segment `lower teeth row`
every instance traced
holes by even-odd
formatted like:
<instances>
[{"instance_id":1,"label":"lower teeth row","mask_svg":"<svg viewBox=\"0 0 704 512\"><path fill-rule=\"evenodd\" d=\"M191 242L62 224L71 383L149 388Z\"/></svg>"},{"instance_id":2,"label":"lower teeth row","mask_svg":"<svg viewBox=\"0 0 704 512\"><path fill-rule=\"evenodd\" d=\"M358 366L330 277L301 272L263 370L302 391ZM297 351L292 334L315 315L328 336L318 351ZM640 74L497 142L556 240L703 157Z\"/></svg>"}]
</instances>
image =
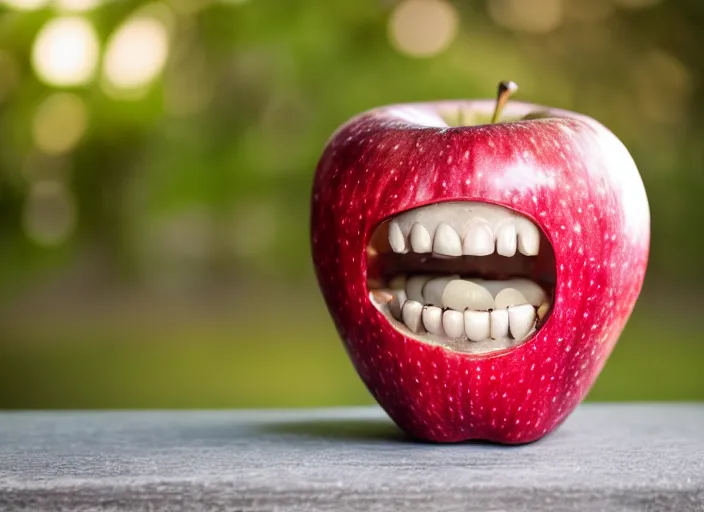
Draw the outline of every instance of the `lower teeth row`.
<instances>
[{"instance_id":1,"label":"lower teeth row","mask_svg":"<svg viewBox=\"0 0 704 512\"><path fill-rule=\"evenodd\" d=\"M488 311L465 310L461 311L422 304L413 300L400 301L398 295L393 295L388 304L389 310L394 318L404 324L412 332L417 334L428 333L437 336L455 339L465 339L476 342L492 339L497 340L513 339L519 341L524 340L535 331L536 326L544 318L549 306L546 302L539 307L526 304Z\"/></svg>"}]
</instances>

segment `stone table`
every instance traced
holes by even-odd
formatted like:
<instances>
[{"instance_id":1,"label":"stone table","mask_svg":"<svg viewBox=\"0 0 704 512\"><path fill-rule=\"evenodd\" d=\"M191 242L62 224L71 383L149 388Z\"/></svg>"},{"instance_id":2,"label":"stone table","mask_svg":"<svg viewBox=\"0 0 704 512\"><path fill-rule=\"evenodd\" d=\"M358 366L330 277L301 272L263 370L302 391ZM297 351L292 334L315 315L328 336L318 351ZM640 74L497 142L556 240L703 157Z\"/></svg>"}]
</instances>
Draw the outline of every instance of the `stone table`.
<instances>
[{"instance_id":1,"label":"stone table","mask_svg":"<svg viewBox=\"0 0 704 512\"><path fill-rule=\"evenodd\" d=\"M442 511L572 511L577 510L704 511L704 404L589 404L581 406L558 431L536 443L518 448L476 443L443 446L412 442L401 434L378 407L289 411L74 412L21 412L0 414L0 510L56 511L61 510L142 510L165 511L223 510L253 511L276 510L374 511L379 510Z\"/></svg>"}]
</instances>

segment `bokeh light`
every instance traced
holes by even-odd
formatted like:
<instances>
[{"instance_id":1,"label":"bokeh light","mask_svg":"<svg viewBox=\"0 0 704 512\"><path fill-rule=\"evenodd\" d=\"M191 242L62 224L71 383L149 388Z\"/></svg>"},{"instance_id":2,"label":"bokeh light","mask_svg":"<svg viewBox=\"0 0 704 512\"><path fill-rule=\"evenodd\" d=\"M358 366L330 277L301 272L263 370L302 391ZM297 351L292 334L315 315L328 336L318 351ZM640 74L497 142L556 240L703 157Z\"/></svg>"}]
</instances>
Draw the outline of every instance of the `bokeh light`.
<instances>
[{"instance_id":1,"label":"bokeh light","mask_svg":"<svg viewBox=\"0 0 704 512\"><path fill-rule=\"evenodd\" d=\"M49 2L49 0L1 0L0 5L4 5L10 8L20 10L35 10L40 9L46 6Z\"/></svg>"},{"instance_id":2,"label":"bokeh light","mask_svg":"<svg viewBox=\"0 0 704 512\"><path fill-rule=\"evenodd\" d=\"M58 9L64 11L79 12L83 12L91 10L96 8L101 4L101 0L55 0L55 4Z\"/></svg>"},{"instance_id":3,"label":"bokeh light","mask_svg":"<svg viewBox=\"0 0 704 512\"><path fill-rule=\"evenodd\" d=\"M81 97L70 93L55 93L45 99L37 110L33 122L33 136L35 144L40 150L48 154L60 154L71 150L80 140L86 131L87 123L87 108Z\"/></svg>"},{"instance_id":4,"label":"bokeh light","mask_svg":"<svg viewBox=\"0 0 704 512\"><path fill-rule=\"evenodd\" d=\"M455 38L459 22L459 16L454 6L445 0L404 0L394 10L389 20L388 31L391 43L399 52L414 57L429 57L439 54L449 46Z\"/></svg>"},{"instance_id":5,"label":"bokeh light","mask_svg":"<svg viewBox=\"0 0 704 512\"><path fill-rule=\"evenodd\" d=\"M108 42L103 67L103 84L107 93L116 97L129 97L136 98L141 96L164 68L167 59L169 47L169 41L167 28L163 22L156 18L144 16L134 16L117 29Z\"/></svg>"},{"instance_id":6,"label":"bokeh light","mask_svg":"<svg viewBox=\"0 0 704 512\"><path fill-rule=\"evenodd\" d=\"M548 33L558 28L563 19L563 0L489 0L488 8L491 18L500 26L513 30L531 33Z\"/></svg>"},{"instance_id":7,"label":"bokeh light","mask_svg":"<svg viewBox=\"0 0 704 512\"><path fill-rule=\"evenodd\" d=\"M310 185L324 145L337 126L357 113L391 103L494 97L498 79L515 80L521 88L510 102L529 102L584 113L608 126L632 153L645 182L651 207L652 239L648 277L636 312L591 399L703 400L704 329L690 312L704 302L702 251L704 175L701 36L704 24L695 0L393 0L325 2L317 0L0 0L0 295L6 299L0 306L0 407L228 407L354 404L373 400L355 375L320 296L310 259ZM468 106L448 103L439 112L443 117L477 123L487 121ZM439 123L431 108L424 115L429 125Z\"/></svg>"},{"instance_id":8,"label":"bokeh light","mask_svg":"<svg viewBox=\"0 0 704 512\"><path fill-rule=\"evenodd\" d=\"M57 180L38 181L33 184L25 204L23 219L25 232L30 239L38 245L47 246L58 245L66 241L73 231L76 223L76 215L74 201L72 196L63 183Z\"/></svg>"},{"instance_id":9,"label":"bokeh light","mask_svg":"<svg viewBox=\"0 0 704 512\"><path fill-rule=\"evenodd\" d=\"M35 41L32 54L33 65L36 72L43 81L51 85L60 86L73 86L85 84L91 80L94 75L99 55L99 44L96 32L92 25L84 18L76 16L66 16L53 19L43 26Z\"/></svg>"}]
</instances>

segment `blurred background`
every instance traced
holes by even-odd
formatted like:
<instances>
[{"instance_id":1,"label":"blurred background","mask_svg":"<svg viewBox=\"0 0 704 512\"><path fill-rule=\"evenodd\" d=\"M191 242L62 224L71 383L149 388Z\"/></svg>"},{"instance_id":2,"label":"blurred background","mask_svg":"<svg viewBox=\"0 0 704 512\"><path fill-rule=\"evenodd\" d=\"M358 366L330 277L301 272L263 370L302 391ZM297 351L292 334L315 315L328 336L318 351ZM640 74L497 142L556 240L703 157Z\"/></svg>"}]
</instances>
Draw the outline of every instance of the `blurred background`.
<instances>
[{"instance_id":1,"label":"blurred background","mask_svg":"<svg viewBox=\"0 0 704 512\"><path fill-rule=\"evenodd\" d=\"M0 408L243 407L340 405L372 403L349 362L316 287L308 249L309 194L315 165L329 135L339 124L362 110L394 102L493 96L499 79L514 79L521 87L517 99L580 111L601 120L626 143L640 167L651 201L653 238L651 262L641 301L589 400L704 400L703 242L704 148L704 3L699 0L385 0L174 0L170 2L83 0L0 0Z\"/></svg>"}]
</instances>

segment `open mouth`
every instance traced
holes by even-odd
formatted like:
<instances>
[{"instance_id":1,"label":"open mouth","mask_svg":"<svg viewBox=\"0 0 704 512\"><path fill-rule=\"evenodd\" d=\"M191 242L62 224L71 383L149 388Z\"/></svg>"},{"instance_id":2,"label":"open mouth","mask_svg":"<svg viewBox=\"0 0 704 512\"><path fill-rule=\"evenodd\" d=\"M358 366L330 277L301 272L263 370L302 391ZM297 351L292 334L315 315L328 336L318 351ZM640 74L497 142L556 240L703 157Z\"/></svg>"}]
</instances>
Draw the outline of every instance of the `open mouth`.
<instances>
[{"instance_id":1,"label":"open mouth","mask_svg":"<svg viewBox=\"0 0 704 512\"><path fill-rule=\"evenodd\" d=\"M384 222L375 230L367 251L368 262L367 283L371 300L393 327L404 335L426 343L440 345L458 352L480 354L504 350L528 341L545 323L553 304L556 276L554 251L546 237L534 222L510 209L486 203L462 201L432 204L404 212Z\"/></svg>"}]
</instances>

